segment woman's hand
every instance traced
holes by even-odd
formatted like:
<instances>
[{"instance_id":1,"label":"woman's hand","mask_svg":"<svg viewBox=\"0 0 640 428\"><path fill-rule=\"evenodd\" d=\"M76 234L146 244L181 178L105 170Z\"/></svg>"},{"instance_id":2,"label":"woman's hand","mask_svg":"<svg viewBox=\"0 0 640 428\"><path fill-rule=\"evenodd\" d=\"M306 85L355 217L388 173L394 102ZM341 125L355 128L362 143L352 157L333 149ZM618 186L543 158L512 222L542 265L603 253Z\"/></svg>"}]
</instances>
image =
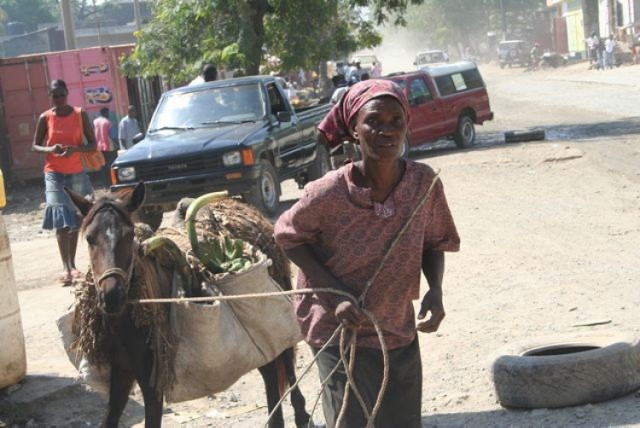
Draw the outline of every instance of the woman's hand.
<instances>
[{"instance_id":1,"label":"woman's hand","mask_svg":"<svg viewBox=\"0 0 640 428\"><path fill-rule=\"evenodd\" d=\"M62 157L70 157L73 153L78 152L78 150L77 146L70 146L66 145L62 147L64 148L63 152L59 155Z\"/></svg>"},{"instance_id":2,"label":"woman's hand","mask_svg":"<svg viewBox=\"0 0 640 428\"><path fill-rule=\"evenodd\" d=\"M430 289L425 295L422 301L420 311L418 315L418 319L424 319L428 311L431 312L430 318L417 324L417 330L421 332L428 333L436 332L445 316L445 313L442 301L442 289L433 290L435 289Z\"/></svg>"},{"instance_id":3,"label":"woman's hand","mask_svg":"<svg viewBox=\"0 0 640 428\"><path fill-rule=\"evenodd\" d=\"M365 322L367 321L367 317L357 306L353 301L344 299L337 306L335 310L335 315L338 321L344 326L348 328L357 328Z\"/></svg>"},{"instance_id":4,"label":"woman's hand","mask_svg":"<svg viewBox=\"0 0 640 428\"><path fill-rule=\"evenodd\" d=\"M66 146L65 146L61 144L56 144L50 147L49 148L49 152L54 154L55 155L61 156L64 153L65 149Z\"/></svg>"}]
</instances>

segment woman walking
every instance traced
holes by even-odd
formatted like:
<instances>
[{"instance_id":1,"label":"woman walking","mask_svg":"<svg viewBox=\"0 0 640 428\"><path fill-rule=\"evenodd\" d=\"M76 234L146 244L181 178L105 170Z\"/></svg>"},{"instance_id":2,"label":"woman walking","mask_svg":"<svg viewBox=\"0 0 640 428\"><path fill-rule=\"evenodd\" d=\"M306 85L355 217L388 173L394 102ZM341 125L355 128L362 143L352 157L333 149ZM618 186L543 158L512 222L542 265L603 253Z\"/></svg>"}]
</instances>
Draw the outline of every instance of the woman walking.
<instances>
[{"instance_id":1,"label":"woman walking","mask_svg":"<svg viewBox=\"0 0 640 428\"><path fill-rule=\"evenodd\" d=\"M85 171L81 158L81 152L96 151L96 140L88 116L81 108L72 106L67 103L68 91L66 84L63 80L53 80L49 87L49 94L53 107L41 114L37 123L32 148L33 152L45 154L44 172L45 176L45 196L46 204L42 229L50 230L55 229L58 246L64 270L57 281L63 285L70 285L75 278L81 275L75 264L76 251L81 220L68 196L64 191L65 187L85 196L91 196L93 191L90 181ZM87 141L87 145L83 145L83 135Z\"/></svg>"},{"instance_id":2,"label":"woman walking","mask_svg":"<svg viewBox=\"0 0 640 428\"><path fill-rule=\"evenodd\" d=\"M458 251L459 238L441 185L431 167L400 157L409 121L409 105L401 87L388 80L368 80L353 85L318 126L331 146L354 140L360 146L363 160L346 165L307 185L301 199L277 221L275 228L276 241L300 269L298 288L334 288L359 298L393 242L430 186L434 184L433 191L416 213L368 290L362 305L379 321L389 352L389 374L387 388L374 423L376 427L421 427L422 371L417 331L429 333L437 330L445 315L442 298L442 281L444 269L444 251ZM302 333L316 355L340 324L357 334L353 377L369 413L372 409L382 382L384 366L381 348L375 329L359 306L348 298L325 293L297 296L295 306ZM334 342L318 356L317 362L321 381L328 380L323 386L323 409L328 427L334 427L343 409L343 427L365 427L368 419L352 392L342 410L347 378L345 368L341 365L338 344ZM430 288L423 297L417 326L412 301L419 298L421 270Z\"/></svg>"}]
</instances>

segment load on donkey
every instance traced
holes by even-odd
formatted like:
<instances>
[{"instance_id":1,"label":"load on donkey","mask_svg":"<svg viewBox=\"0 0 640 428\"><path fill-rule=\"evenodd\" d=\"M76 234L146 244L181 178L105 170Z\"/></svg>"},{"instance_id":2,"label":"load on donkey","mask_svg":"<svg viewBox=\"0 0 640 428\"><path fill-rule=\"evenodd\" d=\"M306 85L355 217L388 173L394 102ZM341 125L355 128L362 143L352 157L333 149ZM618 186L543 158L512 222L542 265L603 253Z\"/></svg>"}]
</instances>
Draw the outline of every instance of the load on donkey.
<instances>
[{"instance_id":1,"label":"load on donkey","mask_svg":"<svg viewBox=\"0 0 640 428\"><path fill-rule=\"evenodd\" d=\"M59 321L61 332L74 340L66 346L73 364L91 368L85 380L96 389L109 389L109 402L103 425L116 427L135 381L141 388L145 406L145 426L161 426L163 399L169 402L186 401L219 392L227 388L246 372L258 367L265 383L269 414L273 411L287 385L292 385L296 382L293 347L300 336L290 300L282 296L216 302L212 304L184 303L135 303L142 299L191 297L291 290L289 261L273 240L273 226L254 208L236 200L226 199L198 210L201 204L200 198L187 210L191 200L182 201L177 212L176 227L162 229L156 234L144 225L134 225L132 215L144 202L145 186L141 181L130 194L119 197L103 197L94 203L66 190L84 217L82 230L88 244L91 268L83 284L78 287L74 313ZM297 426L308 426L310 415L305 411L305 399L297 387L292 390L291 400ZM271 427L284 426L282 411L278 408L268 422ZM108 377L91 384L92 378L106 373ZM186 224L189 236L179 227ZM238 270L234 273L224 272L225 268Z\"/></svg>"}]
</instances>

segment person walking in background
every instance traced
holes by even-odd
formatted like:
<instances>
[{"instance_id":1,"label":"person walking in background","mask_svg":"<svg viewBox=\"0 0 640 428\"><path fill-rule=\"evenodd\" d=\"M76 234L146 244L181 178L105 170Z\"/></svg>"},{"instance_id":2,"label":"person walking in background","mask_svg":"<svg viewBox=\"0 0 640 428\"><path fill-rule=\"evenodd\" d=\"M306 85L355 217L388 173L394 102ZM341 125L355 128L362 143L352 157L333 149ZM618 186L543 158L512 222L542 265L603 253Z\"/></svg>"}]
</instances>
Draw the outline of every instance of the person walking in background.
<instances>
[{"instance_id":1,"label":"person walking in background","mask_svg":"<svg viewBox=\"0 0 640 428\"><path fill-rule=\"evenodd\" d=\"M592 69L595 63L597 66L597 49L599 41L596 32L592 32L591 36L587 39L587 43L589 55L589 62L590 66L589 69Z\"/></svg>"},{"instance_id":2,"label":"person walking in background","mask_svg":"<svg viewBox=\"0 0 640 428\"><path fill-rule=\"evenodd\" d=\"M201 74L191 81L188 86L194 85L202 83L209 82L217 80L217 69L215 65L211 64L206 64L202 67Z\"/></svg>"},{"instance_id":3,"label":"person walking in background","mask_svg":"<svg viewBox=\"0 0 640 428\"><path fill-rule=\"evenodd\" d=\"M613 69L614 65L614 52L616 44L613 34L605 41L605 66L610 69Z\"/></svg>"},{"instance_id":4,"label":"person walking in background","mask_svg":"<svg viewBox=\"0 0 640 428\"><path fill-rule=\"evenodd\" d=\"M322 388L322 399L327 427L334 428L342 407L347 381L346 368L340 362L340 352L337 341L330 342L333 332L341 325L349 332L357 334L353 378L370 412L382 384L385 362L376 330L362 309L370 311L379 322L388 350L388 385L374 425L378 427L421 427L422 374L418 332L435 333L445 316L442 294L442 282L444 271L444 251L458 251L460 240L446 200L442 184L430 166L401 157L401 153L410 118L408 101L402 89L390 80L372 79L355 84L330 111L318 127L331 147L335 147L347 139L360 144L363 160L345 165L308 184L299 200L277 220L274 231L274 239L299 268L297 289L333 288L358 298L366 291L362 307L348 297L326 293L297 295L294 305L303 336L316 355ZM365 414L352 392L346 403L343 426L360 427L367 425ZM423 297L417 325L412 300L419 298L421 270L430 288ZM385 265L380 264L397 236L397 240ZM433 183L433 190L422 206L419 202ZM375 271L377 275L369 288L365 288ZM408 222L407 229L398 238L399 232Z\"/></svg>"},{"instance_id":5,"label":"person walking in background","mask_svg":"<svg viewBox=\"0 0 640 428\"><path fill-rule=\"evenodd\" d=\"M373 62L372 65L370 72L370 75L372 79L376 79L381 77L381 72L380 68L376 62ZM360 79L363 80L365 79Z\"/></svg>"},{"instance_id":6,"label":"person walking in background","mask_svg":"<svg viewBox=\"0 0 640 428\"><path fill-rule=\"evenodd\" d=\"M120 150L126 150L130 149L133 145L133 139L136 135L140 133L140 130L137 119L137 110L135 106L131 105L128 108L128 114L120 122L118 130L120 147Z\"/></svg>"},{"instance_id":7,"label":"person walking in background","mask_svg":"<svg viewBox=\"0 0 640 428\"><path fill-rule=\"evenodd\" d=\"M81 219L69 197L64 190L65 187L85 196L91 196L93 191L89 178L84 169L80 153L96 150L96 139L89 119L85 111L78 107L73 107L67 103L68 91L66 84L63 80L53 80L49 87L49 96L54 107L41 114L37 123L32 148L33 152L45 155L44 171L45 175L45 197L46 203L42 228L46 230L56 230L56 237L64 271L57 281L63 285L70 285L74 279L82 275L76 267L75 260L78 238L78 231L81 225ZM87 146L83 144L83 135L87 142Z\"/></svg>"},{"instance_id":8,"label":"person walking in background","mask_svg":"<svg viewBox=\"0 0 640 428\"><path fill-rule=\"evenodd\" d=\"M112 123L109 118L109 111L108 107L103 107L100 111L100 115L94 119L93 123L97 144L97 148L102 152L105 159L105 165L102 167L101 172L105 187L109 187L111 183L110 170L111 166L117 155L117 145L110 136L112 129Z\"/></svg>"}]
</instances>

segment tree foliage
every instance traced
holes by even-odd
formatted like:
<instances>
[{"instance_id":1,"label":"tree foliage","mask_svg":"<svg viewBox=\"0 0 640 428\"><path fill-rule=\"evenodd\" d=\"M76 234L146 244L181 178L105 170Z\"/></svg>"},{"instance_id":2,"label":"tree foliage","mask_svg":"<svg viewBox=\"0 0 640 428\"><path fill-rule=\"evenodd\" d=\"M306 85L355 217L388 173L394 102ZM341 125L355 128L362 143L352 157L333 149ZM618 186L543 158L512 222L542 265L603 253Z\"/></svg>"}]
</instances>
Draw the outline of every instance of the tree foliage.
<instances>
[{"instance_id":1,"label":"tree foliage","mask_svg":"<svg viewBox=\"0 0 640 428\"><path fill-rule=\"evenodd\" d=\"M58 15L58 4L57 0L0 0L0 7L6 14L7 22L17 21L24 23L27 31L34 31L38 29L38 24L56 22Z\"/></svg>"},{"instance_id":2,"label":"tree foliage","mask_svg":"<svg viewBox=\"0 0 640 428\"><path fill-rule=\"evenodd\" d=\"M421 26L428 29L427 33L431 42L440 47L454 47L459 49L463 46L472 46L477 49L479 41L485 40L488 32L499 34L508 39L519 38L528 39L532 32L535 21L538 17L538 13L546 8L546 0L427 0L422 5L409 8L407 15L408 27L414 27Z\"/></svg>"},{"instance_id":3,"label":"tree foliage","mask_svg":"<svg viewBox=\"0 0 640 428\"><path fill-rule=\"evenodd\" d=\"M419 4L424 0L306 0L302 2L295 0L158 0L153 10L153 19L137 33L138 41L135 51L124 63L125 72L130 75L159 75L176 82L184 81L195 76L203 63L212 62L230 69L243 68L249 74L257 74L268 55L276 57L280 60L279 66L282 71L304 68L314 68L323 61L344 56L361 48L375 46L382 41L372 21L364 19L361 8L367 5L377 23L383 23L394 17L393 22L402 23L401 15L409 4Z\"/></svg>"}]
</instances>

